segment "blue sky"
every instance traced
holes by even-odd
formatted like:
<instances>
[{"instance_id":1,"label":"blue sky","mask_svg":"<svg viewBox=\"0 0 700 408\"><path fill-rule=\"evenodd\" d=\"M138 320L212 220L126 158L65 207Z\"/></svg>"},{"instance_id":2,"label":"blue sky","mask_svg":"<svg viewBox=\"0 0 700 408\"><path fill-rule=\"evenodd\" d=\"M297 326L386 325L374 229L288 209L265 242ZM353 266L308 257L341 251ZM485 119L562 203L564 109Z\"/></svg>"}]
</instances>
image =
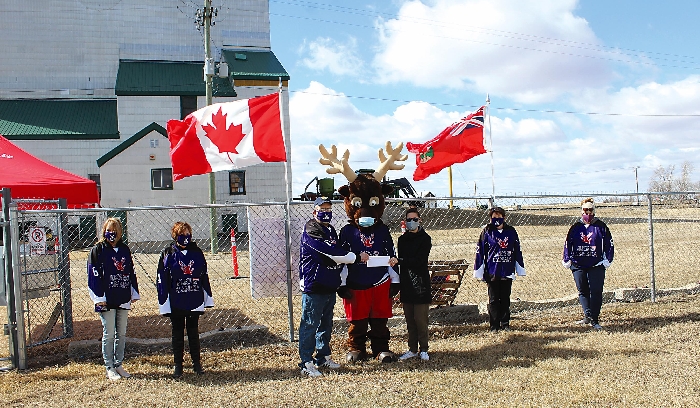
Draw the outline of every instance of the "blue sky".
<instances>
[{"instance_id":1,"label":"blue sky","mask_svg":"<svg viewBox=\"0 0 700 408\"><path fill-rule=\"evenodd\" d=\"M696 134L700 126L700 57L697 46L700 30L695 20L700 13L700 3L688 1L653 2L649 1L535 0L330 1L270 0L271 47L290 74L290 112L292 147L293 191L297 196L312 178L326 176L324 167L318 163L318 144L335 145L351 151L350 162L352 169L377 167L377 151L386 142L423 142L485 102L486 94L490 95L496 194L635 191L634 167L638 167L640 191L645 191L654 168L690 161L697 169L692 179L698 180L700 147ZM479 195L491 194L491 161L487 154L453 167L453 187L455 196L473 196L475 183ZM414 184L417 190L445 196L448 190L447 170ZM389 172L388 176L411 178L416 163L411 153L404 170ZM336 187L344 182L336 175ZM652 116L648 115L699 115L695 116Z\"/></svg>"}]
</instances>

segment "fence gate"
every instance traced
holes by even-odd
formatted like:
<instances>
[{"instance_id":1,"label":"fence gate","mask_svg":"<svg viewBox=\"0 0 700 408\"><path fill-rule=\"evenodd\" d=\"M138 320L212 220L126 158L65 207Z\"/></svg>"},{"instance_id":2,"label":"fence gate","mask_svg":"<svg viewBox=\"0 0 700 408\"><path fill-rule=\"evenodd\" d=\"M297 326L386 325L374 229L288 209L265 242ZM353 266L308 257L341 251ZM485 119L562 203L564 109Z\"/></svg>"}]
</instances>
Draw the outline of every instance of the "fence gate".
<instances>
[{"instance_id":1,"label":"fence gate","mask_svg":"<svg viewBox=\"0 0 700 408\"><path fill-rule=\"evenodd\" d=\"M65 200L39 202L23 200L18 200L19 209L17 213L17 229L19 237L18 266L21 283L21 294L25 333L25 340L27 348L73 336L73 326L71 294L71 282L69 258L69 242L66 238L69 227L66 214L36 212L32 209L65 208ZM81 220L81 226L88 229L87 224L90 220Z\"/></svg>"}]
</instances>

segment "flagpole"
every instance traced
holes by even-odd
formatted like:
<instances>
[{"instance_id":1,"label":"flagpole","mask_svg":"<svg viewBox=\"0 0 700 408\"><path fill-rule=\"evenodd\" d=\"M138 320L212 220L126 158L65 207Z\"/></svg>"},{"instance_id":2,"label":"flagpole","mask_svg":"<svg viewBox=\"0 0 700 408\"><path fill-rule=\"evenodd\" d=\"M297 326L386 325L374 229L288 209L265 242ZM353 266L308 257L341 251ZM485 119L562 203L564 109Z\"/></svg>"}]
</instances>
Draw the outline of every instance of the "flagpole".
<instances>
[{"instance_id":1,"label":"flagpole","mask_svg":"<svg viewBox=\"0 0 700 408\"><path fill-rule=\"evenodd\" d=\"M214 65L211 53L210 34L212 16L213 12L211 0L205 0L203 16L204 24L204 35L205 57L204 70L205 88L206 106L211 106L213 97L213 86L212 86L214 71ZM216 208L210 207L210 245L211 253L214 254L217 252L216 220ZM209 204L216 204L215 172L208 173L208 182Z\"/></svg>"},{"instance_id":2,"label":"flagpole","mask_svg":"<svg viewBox=\"0 0 700 408\"><path fill-rule=\"evenodd\" d=\"M492 181L492 198L496 199L495 198L495 182L494 161L493 152L492 133L490 109L490 98L488 94L487 95L486 102L488 113L489 132L490 148L491 165Z\"/></svg>"},{"instance_id":3,"label":"flagpole","mask_svg":"<svg viewBox=\"0 0 700 408\"><path fill-rule=\"evenodd\" d=\"M452 169L450 165L448 168L449 192L449 195L451 199L453 196L453 192L452 173ZM453 207L453 200L450 200L449 208L452 209Z\"/></svg>"},{"instance_id":4,"label":"flagpole","mask_svg":"<svg viewBox=\"0 0 700 408\"><path fill-rule=\"evenodd\" d=\"M289 177L289 168L291 160L285 160L284 168L286 201L285 202L285 239L286 243L285 247L286 265L287 296L288 304L289 341L294 342L294 326L292 291L292 268L291 249L292 245L291 238L291 201L290 197L291 185L291 181ZM291 155L287 141L287 136L286 131L283 98L282 78L280 76L278 88L280 109L280 118L284 143L285 143L285 154Z\"/></svg>"}]
</instances>

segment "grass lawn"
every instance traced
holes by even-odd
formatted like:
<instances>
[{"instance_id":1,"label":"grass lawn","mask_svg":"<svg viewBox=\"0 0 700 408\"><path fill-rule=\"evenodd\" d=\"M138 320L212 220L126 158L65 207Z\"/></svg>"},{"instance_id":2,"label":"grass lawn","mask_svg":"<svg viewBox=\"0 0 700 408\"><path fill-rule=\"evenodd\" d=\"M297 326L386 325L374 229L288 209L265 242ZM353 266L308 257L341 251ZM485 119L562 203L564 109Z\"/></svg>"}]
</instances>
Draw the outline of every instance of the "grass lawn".
<instances>
[{"instance_id":1,"label":"grass lawn","mask_svg":"<svg viewBox=\"0 0 700 408\"><path fill-rule=\"evenodd\" d=\"M382 364L372 361L342 368L316 379L304 378L296 367L298 356L295 344L285 343L204 353L205 376L195 376L188 367L182 380L170 380L172 356L162 355L128 356L125 367L134 375L133 379L110 382L104 378L104 369L97 359L26 371L0 374L0 400L3 406L87 406L91 407L188 406L206 407L231 406L349 406L406 407L511 406L676 407L700 406L700 294L660 298L658 302L604 304L601 320L606 329L600 332L573 324L581 312L576 308L514 315L512 323L514 332L489 334L485 324L431 328L430 362L415 360L400 363ZM343 335L334 335L335 360L344 361ZM405 351L405 335L395 334L391 346L397 352Z\"/></svg>"}]
</instances>

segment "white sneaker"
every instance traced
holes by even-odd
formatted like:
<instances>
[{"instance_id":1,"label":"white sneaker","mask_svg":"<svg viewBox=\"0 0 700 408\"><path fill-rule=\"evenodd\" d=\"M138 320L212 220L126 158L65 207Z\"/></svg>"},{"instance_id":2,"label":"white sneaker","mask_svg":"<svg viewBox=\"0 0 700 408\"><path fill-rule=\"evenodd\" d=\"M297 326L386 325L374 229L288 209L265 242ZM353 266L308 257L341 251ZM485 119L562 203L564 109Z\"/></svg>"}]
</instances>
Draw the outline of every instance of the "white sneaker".
<instances>
[{"instance_id":1,"label":"white sneaker","mask_svg":"<svg viewBox=\"0 0 700 408\"><path fill-rule=\"evenodd\" d=\"M312 361L307 361L309 362L304 363L304 368L301 369L302 374L308 375L310 377L318 377L322 376L322 374L315 366Z\"/></svg>"},{"instance_id":2,"label":"white sneaker","mask_svg":"<svg viewBox=\"0 0 700 408\"><path fill-rule=\"evenodd\" d=\"M113 368L107 368L106 371L106 376L109 380L114 381L120 380L122 378L118 372Z\"/></svg>"},{"instance_id":3,"label":"white sneaker","mask_svg":"<svg viewBox=\"0 0 700 408\"><path fill-rule=\"evenodd\" d=\"M420 359L423 361L429 361L429 356L427 352L425 351L423 351L419 353Z\"/></svg>"},{"instance_id":4,"label":"white sneaker","mask_svg":"<svg viewBox=\"0 0 700 408\"><path fill-rule=\"evenodd\" d=\"M330 357L331 356L325 356L325 359L323 363L314 365L316 368L327 367L331 369L337 369L341 367L339 363L334 362Z\"/></svg>"},{"instance_id":5,"label":"white sneaker","mask_svg":"<svg viewBox=\"0 0 700 408\"><path fill-rule=\"evenodd\" d=\"M591 323L591 321L589 317L584 317L583 319L576 322L576 324L581 325L587 325Z\"/></svg>"},{"instance_id":6,"label":"white sneaker","mask_svg":"<svg viewBox=\"0 0 700 408\"><path fill-rule=\"evenodd\" d=\"M117 367L115 367L114 370L123 378L129 378L132 376L121 366Z\"/></svg>"},{"instance_id":7,"label":"white sneaker","mask_svg":"<svg viewBox=\"0 0 700 408\"><path fill-rule=\"evenodd\" d=\"M402 361L405 360L418 356L418 353L415 353L409 350L408 350L401 356L398 359Z\"/></svg>"}]
</instances>

